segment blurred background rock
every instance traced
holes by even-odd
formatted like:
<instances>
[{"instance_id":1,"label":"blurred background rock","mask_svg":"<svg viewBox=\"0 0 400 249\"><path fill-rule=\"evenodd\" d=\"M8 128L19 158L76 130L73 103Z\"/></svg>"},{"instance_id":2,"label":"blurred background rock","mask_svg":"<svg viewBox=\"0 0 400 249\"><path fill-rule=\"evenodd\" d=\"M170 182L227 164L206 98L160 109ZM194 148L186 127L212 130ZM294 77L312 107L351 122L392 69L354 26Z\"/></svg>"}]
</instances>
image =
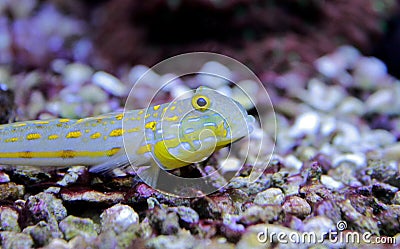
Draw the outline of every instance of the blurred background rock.
<instances>
[{"instance_id":1,"label":"blurred background rock","mask_svg":"<svg viewBox=\"0 0 400 249\"><path fill-rule=\"evenodd\" d=\"M395 73L398 60L394 56L399 35L398 18L398 3L394 0L319 1L315 0L235 0L231 1L217 0L166 0L144 1L118 0L85 1L75 0L68 1L54 0L19 0L15 1L3 0L0 4L0 47L1 53L0 62L13 64L15 69L34 67L47 68L54 58L63 58L88 63L98 69L117 71L121 65L131 65L142 64L150 66L173 55L191 51L208 51L222 53L235 58L260 73L267 71L282 72L301 62L311 63L317 58L343 44L351 44L367 55L375 53L388 62L390 70Z\"/></svg>"}]
</instances>

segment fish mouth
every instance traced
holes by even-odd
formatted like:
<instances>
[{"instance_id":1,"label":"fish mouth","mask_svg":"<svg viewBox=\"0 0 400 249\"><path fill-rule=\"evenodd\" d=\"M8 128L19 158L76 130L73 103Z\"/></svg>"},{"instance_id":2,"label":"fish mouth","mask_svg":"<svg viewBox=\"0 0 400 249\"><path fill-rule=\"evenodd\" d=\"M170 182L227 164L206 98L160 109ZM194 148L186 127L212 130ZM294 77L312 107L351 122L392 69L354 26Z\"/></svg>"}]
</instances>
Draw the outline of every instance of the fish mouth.
<instances>
[{"instance_id":1,"label":"fish mouth","mask_svg":"<svg viewBox=\"0 0 400 249\"><path fill-rule=\"evenodd\" d=\"M255 121L256 121L255 117L251 115L247 115L246 122L247 126L248 134L250 134L254 131L255 127Z\"/></svg>"}]
</instances>

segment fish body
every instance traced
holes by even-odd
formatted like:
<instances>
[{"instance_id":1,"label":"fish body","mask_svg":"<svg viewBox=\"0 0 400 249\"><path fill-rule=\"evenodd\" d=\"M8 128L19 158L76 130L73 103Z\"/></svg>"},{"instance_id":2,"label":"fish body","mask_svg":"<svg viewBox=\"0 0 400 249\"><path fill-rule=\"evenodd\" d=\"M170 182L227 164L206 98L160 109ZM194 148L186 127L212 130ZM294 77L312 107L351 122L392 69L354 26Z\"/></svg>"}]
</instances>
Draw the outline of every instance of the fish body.
<instances>
[{"instance_id":1,"label":"fish body","mask_svg":"<svg viewBox=\"0 0 400 249\"><path fill-rule=\"evenodd\" d=\"M239 103L209 88L201 87L195 91L192 97L185 99L137 110L131 110L119 113L113 113L76 120L68 119L39 120L0 125L0 164L17 165L62 167L76 165L92 166L90 172L102 172L128 165L138 166L151 165L154 173L157 168L169 170L177 168L206 159L215 151L240 139L249 133L254 120ZM153 176L149 174L149 181L154 182Z\"/></svg>"}]
</instances>

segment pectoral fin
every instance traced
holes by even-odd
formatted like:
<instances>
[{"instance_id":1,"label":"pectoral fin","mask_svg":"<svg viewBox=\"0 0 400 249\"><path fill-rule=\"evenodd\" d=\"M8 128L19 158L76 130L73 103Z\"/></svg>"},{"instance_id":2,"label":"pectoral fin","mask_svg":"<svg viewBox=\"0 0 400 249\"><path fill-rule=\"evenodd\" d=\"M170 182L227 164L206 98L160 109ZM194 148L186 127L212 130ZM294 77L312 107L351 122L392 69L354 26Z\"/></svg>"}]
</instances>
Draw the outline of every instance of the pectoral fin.
<instances>
[{"instance_id":1,"label":"pectoral fin","mask_svg":"<svg viewBox=\"0 0 400 249\"><path fill-rule=\"evenodd\" d=\"M136 172L141 179L148 185L154 188L156 188L160 172L160 168L159 167L155 161L151 161L153 162L149 165L151 166L142 166L137 169L136 168Z\"/></svg>"},{"instance_id":2,"label":"pectoral fin","mask_svg":"<svg viewBox=\"0 0 400 249\"><path fill-rule=\"evenodd\" d=\"M96 173L106 173L111 171L117 168L122 168L126 167L130 165L130 163L127 156L126 155L125 150L121 149L118 153L113 156L108 160L100 164L93 166L89 169L89 172Z\"/></svg>"}]
</instances>

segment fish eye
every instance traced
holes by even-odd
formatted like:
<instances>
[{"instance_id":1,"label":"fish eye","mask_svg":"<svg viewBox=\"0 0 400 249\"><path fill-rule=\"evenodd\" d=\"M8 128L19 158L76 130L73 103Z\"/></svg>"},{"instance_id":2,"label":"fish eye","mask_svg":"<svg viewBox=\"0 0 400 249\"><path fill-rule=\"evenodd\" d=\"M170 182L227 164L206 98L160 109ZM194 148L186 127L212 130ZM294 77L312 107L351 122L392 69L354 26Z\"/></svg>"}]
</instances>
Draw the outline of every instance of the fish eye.
<instances>
[{"instance_id":1,"label":"fish eye","mask_svg":"<svg viewBox=\"0 0 400 249\"><path fill-rule=\"evenodd\" d=\"M210 105L210 101L209 98L203 95L197 95L192 98L192 104L194 108L198 110L203 111L207 110Z\"/></svg>"},{"instance_id":2,"label":"fish eye","mask_svg":"<svg viewBox=\"0 0 400 249\"><path fill-rule=\"evenodd\" d=\"M203 98L198 98L196 102L198 106L203 107L207 105L207 101Z\"/></svg>"}]
</instances>

